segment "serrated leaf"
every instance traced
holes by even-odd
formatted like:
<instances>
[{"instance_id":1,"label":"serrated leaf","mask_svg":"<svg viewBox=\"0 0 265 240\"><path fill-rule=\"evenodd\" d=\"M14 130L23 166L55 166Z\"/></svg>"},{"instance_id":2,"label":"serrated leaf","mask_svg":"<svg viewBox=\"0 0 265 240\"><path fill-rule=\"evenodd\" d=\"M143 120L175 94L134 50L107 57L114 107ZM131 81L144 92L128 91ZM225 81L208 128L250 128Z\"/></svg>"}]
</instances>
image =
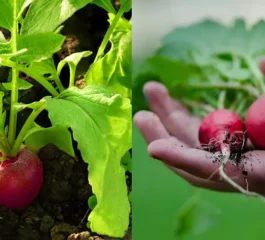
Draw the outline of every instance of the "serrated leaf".
<instances>
[{"instance_id":1,"label":"serrated leaf","mask_svg":"<svg viewBox=\"0 0 265 240\"><path fill-rule=\"evenodd\" d=\"M72 144L72 139L71 134L68 130L68 129L62 126L53 126L49 128L45 128L37 127L32 128L25 137L24 141L25 143L32 151L37 152L39 151L39 149L49 144L52 144L59 148L60 150L73 157L75 156L74 150Z\"/></svg>"},{"instance_id":2,"label":"serrated leaf","mask_svg":"<svg viewBox=\"0 0 265 240\"><path fill-rule=\"evenodd\" d=\"M40 61L44 59L51 58L52 54L60 50L62 45L64 41L64 36L60 35L61 34L50 33L46 32L48 33L38 33L30 35L18 37L18 48L21 49L27 49L27 52L16 57L17 60L23 62L30 63L34 61Z\"/></svg>"},{"instance_id":3,"label":"serrated leaf","mask_svg":"<svg viewBox=\"0 0 265 240\"><path fill-rule=\"evenodd\" d=\"M22 25L21 32L22 35L26 35L33 34L39 32L52 32L56 30L63 22L69 18L78 10L82 8L88 4L92 2L92 0L77 0L79 1L73 0L37 0L39 1L34 1L31 5Z\"/></svg>"},{"instance_id":4,"label":"serrated leaf","mask_svg":"<svg viewBox=\"0 0 265 240\"><path fill-rule=\"evenodd\" d=\"M98 85L103 86L110 90L111 92L118 93L125 97L131 97L131 90L127 88L130 86L132 73L131 72L132 45L132 39L131 26L129 22L124 19L120 19L120 20L110 39L112 46L110 51L102 58L92 65L86 75L86 80L87 84L94 84ZM110 20L111 22L114 16L110 14Z\"/></svg>"},{"instance_id":5,"label":"serrated leaf","mask_svg":"<svg viewBox=\"0 0 265 240\"><path fill-rule=\"evenodd\" d=\"M112 0L93 0L92 3L104 9L108 12L111 13L116 14L116 11L111 1Z\"/></svg>"},{"instance_id":6,"label":"serrated leaf","mask_svg":"<svg viewBox=\"0 0 265 240\"><path fill-rule=\"evenodd\" d=\"M70 68L74 68L73 70L75 71L77 66L83 57L84 58L89 56L93 53L90 51L82 51L84 52L80 52L74 53L60 61L58 65L57 70L58 75L60 75L61 71L65 65L67 62Z\"/></svg>"},{"instance_id":7,"label":"serrated leaf","mask_svg":"<svg viewBox=\"0 0 265 240\"><path fill-rule=\"evenodd\" d=\"M11 49L11 43L9 42L3 43L5 42L0 42L0 56L3 56L7 54L11 54L12 50Z\"/></svg>"},{"instance_id":8,"label":"serrated leaf","mask_svg":"<svg viewBox=\"0 0 265 240\"><path fill-rule=\"evenodd\" d=\"M18 78L17 81L17 89L20 90L25 90L30 89L33 85L27 81L20 78ZM12 90L12 83L10 82L5 82L7 83L2 83L3 85L6 89L7 90Z\"/></svg>"},{"instance_id":9,"label":"serrated leaf","mask_svg":"<svg viewBox=\"0 0 265 240\"><path fill-rule=\"evenodd\" d=\"M91 224L91 230L100 234L115 237L123 237L129 225L129 216L130 208L127 193L127 187L125 181L125 172L121 165L121 158L131 147L131 105L129 99L123 98L119 95L114 95L103 88L94 86L88 86L83 89L79 89L75 87L69 89L63 92L58 99L46 97L47 109L49 113L49 117L53 125L58 124L68 128L71 127L74 139L78 142L78 148L81 152L84 161L88 163L89 167L89 182L91 185L98 202L95 208L91 213L88 219Z\"/></svg>"}]
</instances>

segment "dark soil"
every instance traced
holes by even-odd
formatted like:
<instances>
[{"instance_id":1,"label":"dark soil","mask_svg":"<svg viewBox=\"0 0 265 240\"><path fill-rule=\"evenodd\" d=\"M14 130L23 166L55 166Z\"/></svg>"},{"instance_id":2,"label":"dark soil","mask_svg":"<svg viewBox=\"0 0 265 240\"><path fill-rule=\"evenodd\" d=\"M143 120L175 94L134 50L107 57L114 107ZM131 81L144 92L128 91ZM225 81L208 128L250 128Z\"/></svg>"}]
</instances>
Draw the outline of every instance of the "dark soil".
<instances>
[{"instance_id":1,"label":"dark soil","mask_svg":"<svg viewBox=\"0 0 265 240\"><path fill-rule=\"evenodd\" d=\"M43 163L44 167L44 183L41 192L35 201L28 207L20 211L10 211L0 206L0 240L72 240L76 239L83 240L110 240L114 238L99 236L90 232L86 225L87 215L90 211L87 201L92 194L91 186L88 183L88 175L87 166L82 160L75 143L75 148L77 155L77 159L73 159L61 152L52 145L46 147L39 152L39 156ZM54 55L55 64L73 52L89 50L94 52L93 56L87 58L82 61L77 70L77 84L82 88L82 78L91 63L108 27L107 14L105 11L93 5L90 5L80 10L64 24L65 26L61 33L67 37L61 51ZM26 91L21 91L19 101L26 103L36 101L49 94L37 83L32 79L24 75L19 76L32 83L35 86ZM50 122L45 111L37 118L37 123L44 127L50 126ZM19 113L18 132L30 113L30 110L25 110ZM67 67L62 70L61 80L63 78L63 84L67 86L69 79L69 71ZM0 82L6 81L9 69L5 68L0 68ZM4 108L9 111L9 102L10 96L6 95ZM131 240L131 226L123 240ZM129 190L131 190L131 175L128 175L127 185ZM5 35L8 36L8 32L4 31ZM119 0L115 2L119 6Z\"/></svg>"},{"instance_id":2,"label":"dark soil","mask_svg":"<svg viewBox=\"0 0 265 240\"><path fill-rule=\"evenodd\" d=\"M30 206L23 210L19 211L11 211L1 207L0 210L0 240L62 240L81 239L85 240L102 239L106 240L111 238L99 237L89 232L86 226L86 220L88 209L87 199L92 195L92 190L87 180L88 177L87 166L82 160L73 159L61 152L53 145L49 145L40 150L39 156L43 163L44 169L44 184L40 193L36 200ZM124 239L125 240L131 239L131 234L129 231ZM82 238L74 238L74 233L77 237L79 232ZM71 234L72 236L68 238Z\"/></svg>"}]
</instances>

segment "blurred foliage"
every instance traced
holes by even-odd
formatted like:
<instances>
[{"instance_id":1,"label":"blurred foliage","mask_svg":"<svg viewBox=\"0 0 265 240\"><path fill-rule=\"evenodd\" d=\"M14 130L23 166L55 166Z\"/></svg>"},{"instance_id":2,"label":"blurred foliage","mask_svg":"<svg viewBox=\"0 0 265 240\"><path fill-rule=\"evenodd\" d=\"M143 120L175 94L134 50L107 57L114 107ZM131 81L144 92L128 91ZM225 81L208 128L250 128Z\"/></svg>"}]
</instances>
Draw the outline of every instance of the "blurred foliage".
<instances>
[{"instance_id":1,"label":"blurred foliage","mask_svg":"<svg viewBox=\"0 0 265 240\"><path fill-rule=\"evenodd\" d=\"M212 20L205 20L187 27L181 27L175 29L163 38L161 47L139 67L135 71L133 83L134 99L134 112L146 108L141 89L146 82L152 80L156 80L165 84L168 88L172 96L179 99L188 105L193 112L202 116L208 112L206 105L210 105L214 108L226 107L237 111L243 118L246 108L257 98L265 92L264 80L258 67L259 60L265 55L265 45L261 39L265 38L265 21L260 21L248 30L243 19L236 19L234 25L229 27ZM244 94L244 103L242 106L242 94Z\"/></svg>"}]
</instances>

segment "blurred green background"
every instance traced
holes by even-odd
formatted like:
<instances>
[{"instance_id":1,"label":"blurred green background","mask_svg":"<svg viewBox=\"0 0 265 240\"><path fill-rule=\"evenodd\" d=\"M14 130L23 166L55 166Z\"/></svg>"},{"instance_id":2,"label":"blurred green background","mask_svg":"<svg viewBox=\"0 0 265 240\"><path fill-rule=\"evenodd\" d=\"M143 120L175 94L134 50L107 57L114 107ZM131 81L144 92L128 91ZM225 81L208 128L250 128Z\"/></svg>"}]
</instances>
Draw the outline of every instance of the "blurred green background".
<instances>
[{"instance_id":1,"label":"blurred green background","mask_svg":"<svg viewBox=\"0 0 265 240\"><path fill-rule=\"evenodd\" d=\"M183 213L183 205L187 203L195 190L187 183L172 172L159 162L148 157L147 152L147 145L138 130L134 126L133 134L133 240L174 240L178 239L193 240L227 239L250 240L265 240L265 203L260 200L246 197L238 194L221 193L204 190L199 190L200 195L198 203L195 208L189 207ZM177 26L189 24L204 18L213 18L226 23L232 22L234 18L243 17L249 25L264 17L265 2L256 0L251 1L227 0L217 0L213 1L207 0L133 0L134 15L133 20L133 53L134 67L140 65L142 60L149 56L159 45L160 38ZM183 233L183 237L177 236L176 231L177 227ZM180 213L182 218L178 220Z\"/></svg>"}]
</instances>

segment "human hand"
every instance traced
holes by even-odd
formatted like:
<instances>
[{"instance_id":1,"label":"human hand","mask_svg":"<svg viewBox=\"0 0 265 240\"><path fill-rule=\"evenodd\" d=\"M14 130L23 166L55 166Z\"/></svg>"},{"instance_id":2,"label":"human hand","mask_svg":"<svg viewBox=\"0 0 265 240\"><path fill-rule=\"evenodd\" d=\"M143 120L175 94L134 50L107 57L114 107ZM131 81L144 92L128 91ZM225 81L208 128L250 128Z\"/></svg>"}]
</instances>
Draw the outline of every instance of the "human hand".
<instances>
[{"instance_id":1,"label":"human hand","mask_svg":"<svg viewBox=\"0 0 265 240\"><path fill-rule=\"evenodd\" d=\"M198 132L201 121L202 120L191 115L186 108L177 101L170 97L166 88L162 84L155 82L149 82L144 87L144 92L149 104L150 111L141 111L135 114L134 118L134 122L141 132L148 144L148 152L150 156L163 162L176 173L194 186L205 188L218 191L234 192L238 192L238 190L221 178L218 172L215 171L219 168L219 162L215 160L217 155L197 148L200 144L198 138ZM242 187L252 192L256 192L260 194L265 194L265 151L253 150L248 150L243 156L243 161L237 166L230 161L226 163L225 168L226 174L236 183ZM217 173L212 176L213 172Z\"/></svg>"}]
</instances>

